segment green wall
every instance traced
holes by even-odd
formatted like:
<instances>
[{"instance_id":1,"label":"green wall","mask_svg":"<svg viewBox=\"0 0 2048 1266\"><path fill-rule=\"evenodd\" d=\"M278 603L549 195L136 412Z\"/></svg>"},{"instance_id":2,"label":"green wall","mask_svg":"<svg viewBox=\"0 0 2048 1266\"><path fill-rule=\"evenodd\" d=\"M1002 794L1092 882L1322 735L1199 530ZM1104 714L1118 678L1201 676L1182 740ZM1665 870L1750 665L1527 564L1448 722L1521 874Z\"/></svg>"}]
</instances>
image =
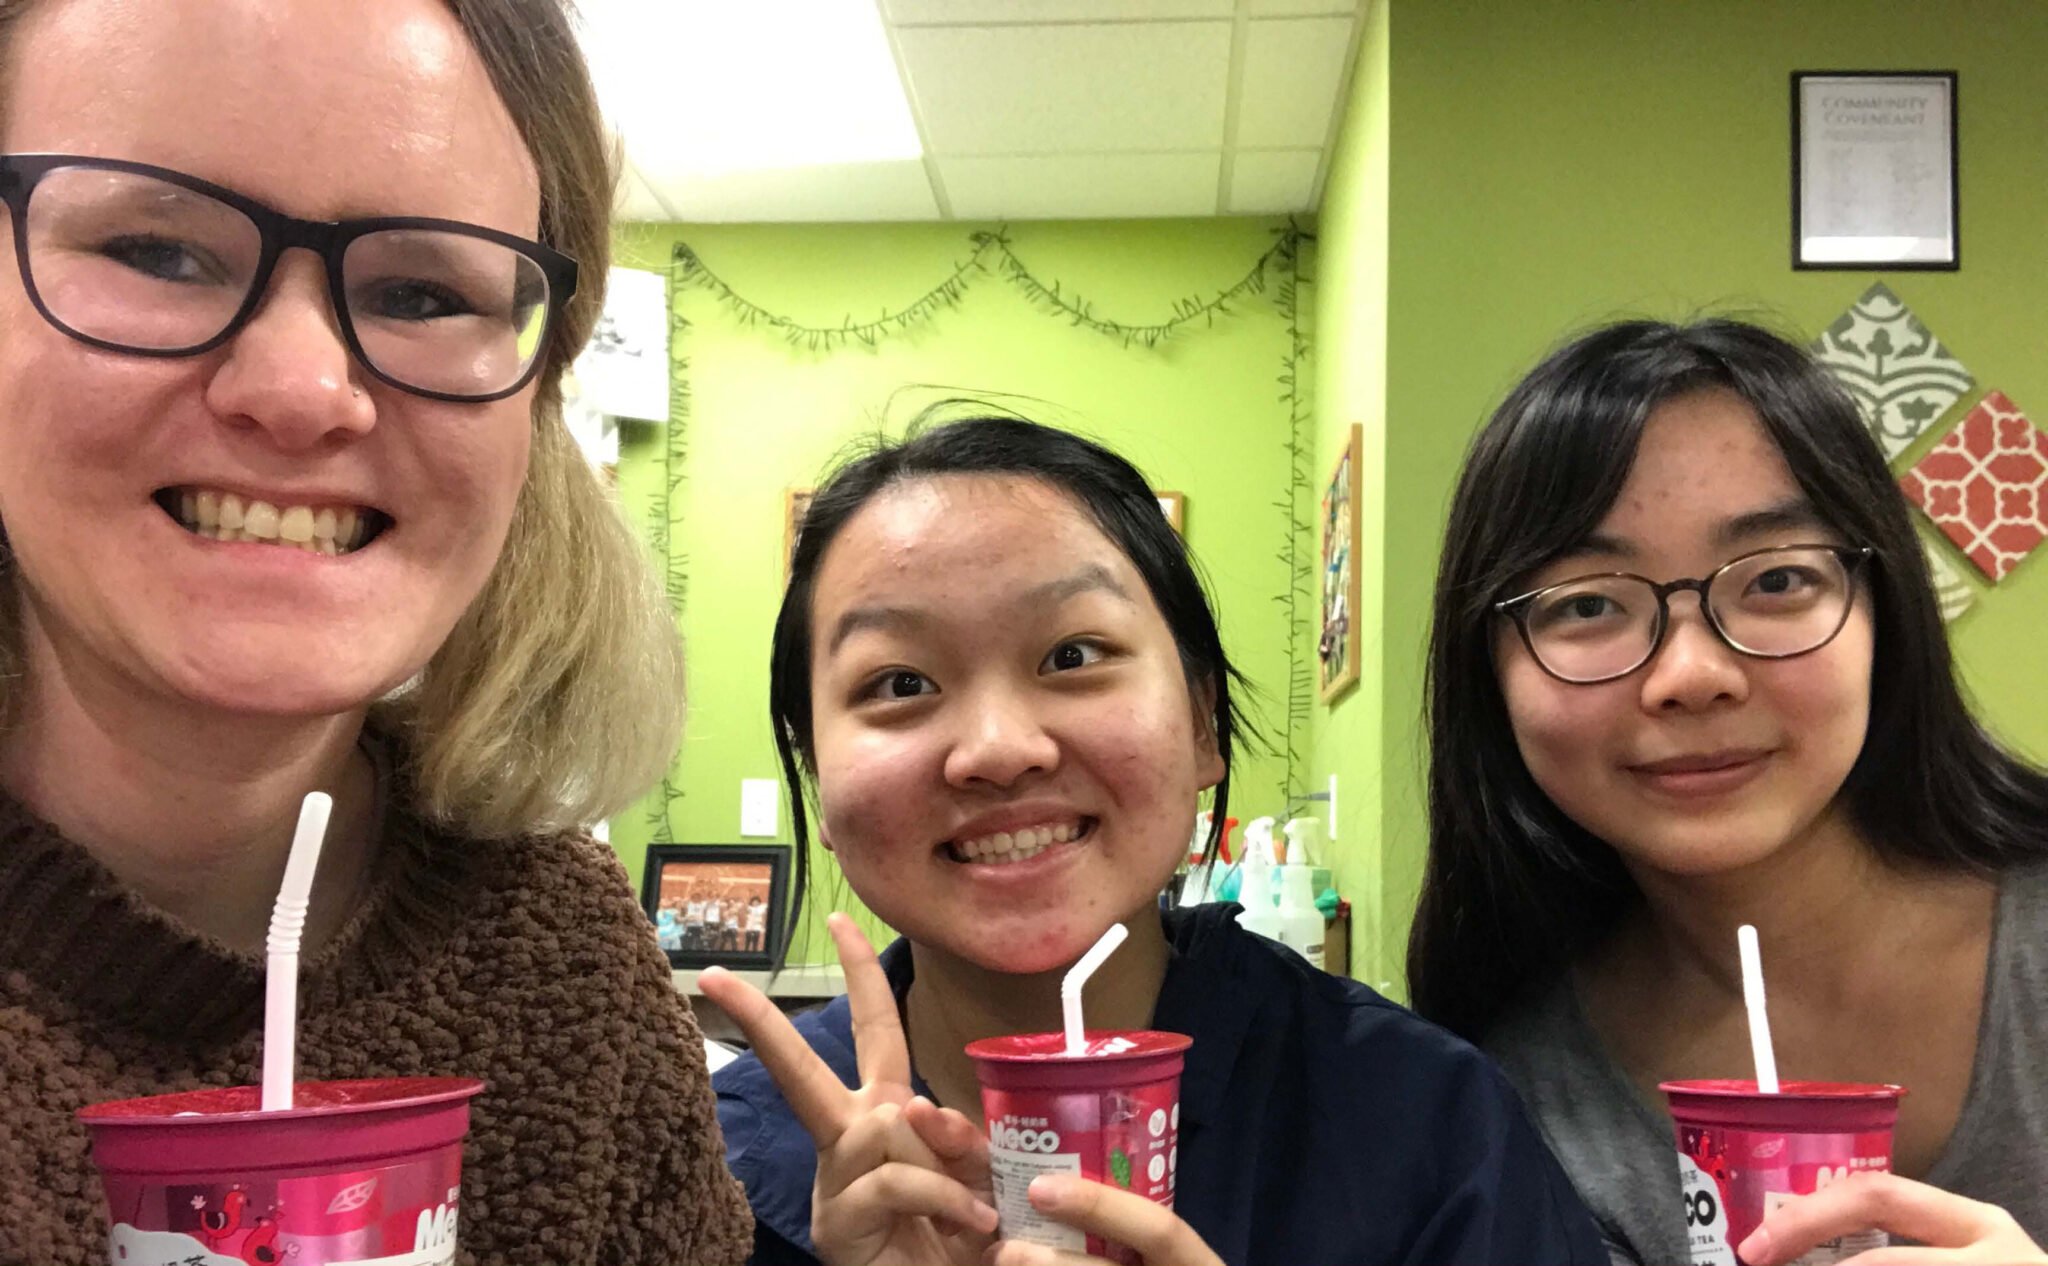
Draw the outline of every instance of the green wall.
<instances>
[{"instance_id":1,"label":"green wall","mask_svg":"<svg viewBox=\"0 0 2048 1266\"><path fill-rule=\"evenodd\" d=\"M1383 614L1387 573L1383 520L1373 511L1386 503L1388 291L1389 9L1377 2L1369 10L1354 73L1354 84L1319 214L1315 274L1315 449L1317 497L1355 425L1362 429L1360 595L1361 680L1354 689L1312 712L1309 787L1323 791L1333 773L1338 777L1335 840L1326 847L1336 887L1352 904L1352 975L1387 989L1399 978L1382 940L1389 928L1406 923L1405 911L1388 911L1382 821L1385 760L1394 750L1382 740L1385 655Z\"/></svg>"},{"instance_id":2,"label":"green wall","mask_svg":"<svg viewBox=\"0 0 2048 1266\"><path fill-rule=\"evenodd\" d=\"M1355 804L1377 781L1381 970L1396 972L1425 839L1418 737L1429 596L1446 501L1468 438L1517 376L1569 330L1619 316L1744 311L1797 331L1816 332L1881 276L1979 378L2048 423L2048 359L2041 355L2043 297L2048 297L2048 100L2040 91L2040 68L2048 57L2048 6L2029 0L1951 0L1939 5L1876 5L1856 0L1725 0L1712 4L1564 1L1378 0L1323 216L1319 437L1330 452L1338 423L1359 419L1383 439L1383 635L1378 692L1363 687L1320 726L1315 766L1341 772ZM1950 273L1794 272L1789 266L1789 73L1796 69L1956 69L1958 76L1962 271ZM2035 759L2048 758L2038 631L2048 623L2048 560L2035 559L1981 599L1951 630L1964 679L1994 729ZM1370 277L1334 277L1336 259L1380 260L1386 261L1382 347ZM1974 394L1922 442L1943 433Z\"/></svg>"},{"instance_id":3,"label":"green wall","mask_svg":"<svg viewBox=\"0 0 2048 1266\"><path fill-rule=\"evenodd\" d=\"M1621 316L1740 311L1797 331L1817 331L1881 276L1980 378L2048 421L2048 363L2038 353L2039 295L2047 295L2048 111L2034 68L2048 59L2048 4L1967 0L1914 8L1838 0L1725 0L1715 5L1578 0L1374 0L1319 219L1302 314L1315 339L1303 522L1351 424L1364 427L1364 532L1361 685L1297 726L1302 790L1339 775L1338 836L1328 858L1354 911L1354 974L1400 995L1406 933L1425 845L1420 720L1429 596L1446 501L1468 438L1517 376L1570 330ZM1285 567L1290 424L1276 392L1289 334L1270 292L1149 352L1051 318L997 275L975 276L957 306L875 348L792 349L770 329L742 327L706 290L683 289L676 299L690 408L675 466L674 547L686 559L689 726L663 834L682 841L736 841L739 779L776 774L763 705L766 647L779 587L782 489L810 483L851 436L902 421L943 390L1019 393L1023 410L1097 434L1189 499L1189 537L1215 583L1228 645L1264 693L1263 720L1277 738L1286 729ZM1844 67L1959 71L1962 272L1796 273L1789 266L1789 72ZM912 302L970 255L969 226L640 226L620 230L620 262L664 270L679 239L749 300L810 325L865 319ZM1236 281L1273 239L1271 221L1016 225L1014 247L1035 271L1123 322L1153 322ZM1963 677L1994 728L2023 752L2048 760L2034 632L2048 622L2048 562L2033 561L1951 626ZM628 503L643 517L662 476L665 433L643 428L628 438L620 475ZM1281 810L1282 762L1249 758L1236 817ZM614 821L614 837L634 873L654 828L644 807Z\"/></svg>"},{"instance_id":4,"label":"green wall","mask_svg":"<svg viewBox=\"0 0 2048 1266\"><path fill-rule=\"evenodd\" d=\"M996 271L971 276L957 304L873 347L794 348L771 328L744 325L707 289L685 285L671 296L679 325L673 344L689 410L679 433L632 425L621 450L620 492L637 521L646 522L668 464L673 466L672 547L687 564L682 620L690 682L686 732L664 825L651 820L652 801L612 820L613 841L638 882L645 843L656 836L683 842L738 842L740 779L778 776L765 703L769 639L781 587L784 489L811 485L848 441L882 427L894 433L923 405L948 395L1008 393L1013 408L1097 436L1130 458L1160 487L1187 495L1186 532L1216 591L1226 645L1266 698L1253 701L1276 734L1286 718L1285 550L1288 532L1289 426L1277 379L1290 343L1277 284L1234 305L1231 315L1187 327L1155 348L1129 346L1044 311ZM687 242L711 270L751 303L809 325L836 326L911 305L973 253L968 225L622 226L616 243L619 264L666 271L674 242ZM1025 225L1010 230L1014 251L1038 276L1090 301L1096 314L1130 325L1170 319L1176 302L1208 298L1238 281L1275 242L1278 223L1258 219ZM1236 805L1279 813L1282 762L1252 753L1241 764ZM793 961L830 959L816 916L851 899L841 889L814 903L808 939L800 932Z\"/></svg>"}]
</instances>

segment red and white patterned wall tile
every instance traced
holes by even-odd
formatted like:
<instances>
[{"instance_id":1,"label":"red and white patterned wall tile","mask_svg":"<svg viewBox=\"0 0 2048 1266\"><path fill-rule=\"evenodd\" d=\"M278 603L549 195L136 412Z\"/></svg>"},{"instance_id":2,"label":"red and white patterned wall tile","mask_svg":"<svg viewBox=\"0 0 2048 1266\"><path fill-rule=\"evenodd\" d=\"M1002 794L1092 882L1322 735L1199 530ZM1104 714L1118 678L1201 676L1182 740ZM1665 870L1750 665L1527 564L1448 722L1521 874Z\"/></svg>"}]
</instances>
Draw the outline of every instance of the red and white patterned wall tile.
<instances>
[{"instance_id":1,"label":"red and white patterned wall tile","mask_svg":"<svg viewBox=\"0 0 2048 1266\"><path fill-rule=\"evenodd\" d=\"M2002 391L1990 391L1964 419L1899 480L1904 491L1987 577L1998 582L2048 536L2048 437Z\"/></svg>"}]
</instances>

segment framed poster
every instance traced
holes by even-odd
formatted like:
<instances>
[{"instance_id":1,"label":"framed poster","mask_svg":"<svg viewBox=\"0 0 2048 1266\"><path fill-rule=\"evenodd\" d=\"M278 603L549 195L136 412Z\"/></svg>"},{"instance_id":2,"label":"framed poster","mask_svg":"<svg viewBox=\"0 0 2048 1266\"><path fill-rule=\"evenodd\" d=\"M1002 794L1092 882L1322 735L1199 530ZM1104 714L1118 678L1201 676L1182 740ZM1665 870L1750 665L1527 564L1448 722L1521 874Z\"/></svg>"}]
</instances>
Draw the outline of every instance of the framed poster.
<instances>
[{"instance_id":1,"label":"framed poster","mask_svg":"<svg viewBox=\"0 0 2048 1266\"><path fill-rule=\"evenodd\" d=\"M1320 695L1326 703L1357 683L1360 677L1359 650L1360 632L1356 616L1361 599L1358 565L1361 527L1357 504L1357 487L1362 457L1362 426L1353 424L1322 495L1321 548L1320 632L1318 642Z\"/></svg>"},{"instance_id":2,"label":"framed poster","mask_svg":"<svg viewBox=\"0 0 2048 1266\"><path fill-rule=\"evenodd\" d=\"M702 845L658 843L648 845L642 889L643 907L654 925L657 941L673 968L699 968L717 965L735 969L771 969L774 951L784 935L789 845Z\"/></svg>"},{"instance_id":3,"label":"framed poster","mask_svg":"<svg viewBox=\"0 0 2048 1266\"><path fill-rule=\"evenodd\" d=\"M1959 267L1956 73L1952 71L1887 72L1801 71L1792 73L1792 176L1793 268L1955 270Z\"/></svg>"}]
</instances>

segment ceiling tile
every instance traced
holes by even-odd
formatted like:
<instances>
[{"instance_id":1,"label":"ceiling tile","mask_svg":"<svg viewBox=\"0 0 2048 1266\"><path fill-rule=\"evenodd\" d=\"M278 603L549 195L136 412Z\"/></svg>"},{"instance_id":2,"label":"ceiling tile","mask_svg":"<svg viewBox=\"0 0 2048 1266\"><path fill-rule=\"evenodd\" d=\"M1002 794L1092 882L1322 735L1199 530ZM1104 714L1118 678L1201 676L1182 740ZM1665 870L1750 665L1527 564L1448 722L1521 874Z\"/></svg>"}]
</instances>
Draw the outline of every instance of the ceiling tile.
<instances>
[{"instance_id":1,"label":"ceiling tile","mask_svg":"<svg viewBox=\"0 0 2048 1266\"><path fill-rule=\"evenodd\" d=\"M897 25L931 25L977 23L1020 23L1062 21L1123 21L1213 17L1230 18L1234 12L1234 0L884 0L885 19Z\"/></svg>"},{"instance_id":2,"label":"ceiling tile","mask_svg":"<svg viewBox=\"0 0 2048 1266\"><path fill-rule=\"evenodd\" d=\"M1219 149L1222 139L1232 23L1218 21L1059 26L905 28L896 33L911 98L931 153L987 155Z\"/></svg>"},{"instance_id":3,"label":"ceiling tile","mask_svg":"<svg viewBox=\"0 0 2048 1266\"><path fill-rule=\"evenodd\" d=\"M1351 40L1352 20L1345 18L1265 19L1248 23L1236 141L1241 146L1322 146L1326 141Z\"/></svg>"},{"instance_id":4,"label":"ceiling tile","mask_svg":"<svg viewBox=\"0 0 2048 1266\"><path fill-rule=\"evenodd\" d=\"M954 157L937 162L954 216L959 219L1075 219L1171 216L1205 216L1215 214L1221 152L1194 154L1130 154L992 158Z\"/></svg>"},{"instance_id":5,"label":"ceiling tile","mask_svg":"<svg viewBox=\"0 0 2048 1266\"><path fill-rule=\"evenodd\" d=\"M1240 151L1234 156L1226 206L1228 214L1258 215L1306 211L1313 209L1314 184L1321 150L1300 150Z\"/></svg>"},{"instance_id":6,"label":"ceiling tile","mask_svg":"<svg viewBox=\"0 0 2048 1266\"><path fill-rule=\"evenodd\" d=\"M938 208L922 161L904 161L816 166L705 175L691 174L663 178L659 172L646 172L649 183L678 219L685 222L780 222L937 220Z\"/></svg>"},{"instance_id":7,"label":"ceiling tile","mask_svg":"<svg viewBox=\"0 0 2048 1266\"><path fill-rule=\"evenodd\" d=\"M661 204L634 164L629 161L624 164L614 199L614 214L617 219L632 221L666 221L673 218Z\"/></svg>"}]
</instances>

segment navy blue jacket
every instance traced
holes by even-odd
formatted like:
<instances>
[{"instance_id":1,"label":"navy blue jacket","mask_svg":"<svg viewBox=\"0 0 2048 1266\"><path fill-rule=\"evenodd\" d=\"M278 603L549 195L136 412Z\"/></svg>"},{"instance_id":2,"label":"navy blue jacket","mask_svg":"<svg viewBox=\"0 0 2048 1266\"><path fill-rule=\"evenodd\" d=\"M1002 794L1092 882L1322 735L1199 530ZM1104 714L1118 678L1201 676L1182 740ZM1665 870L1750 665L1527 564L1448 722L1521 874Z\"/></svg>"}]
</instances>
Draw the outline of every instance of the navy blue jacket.
<instances>
[{"instance_id":1,"label":"navy blue jacket","mask_svg":"<svg viewBox=\"0 0 2048 1266\"><path fill-rule=\"evenodd\" d=\"M1477 1050L1353 981L1317 971L1292 952L1235 925L1236 905L1211 904L1164 915L1172 953L1151 1026L1192 1036L1182 1080L1176 1212L1231 1266L1354 1266L1582 1263L1607 1266L1600 1234L1503 1075ZM745 1186L757 1220L755 1264L812 1263L810 1215L815 1149L758 1060L749 1054L713 1077L729 1166ZM796 1019L798 1029L848 1086L858 1083L848 1003L842 998ZM900 1004L914 975L909 945L899 939L881 957Z\"/></svg>"}]
</instances>

